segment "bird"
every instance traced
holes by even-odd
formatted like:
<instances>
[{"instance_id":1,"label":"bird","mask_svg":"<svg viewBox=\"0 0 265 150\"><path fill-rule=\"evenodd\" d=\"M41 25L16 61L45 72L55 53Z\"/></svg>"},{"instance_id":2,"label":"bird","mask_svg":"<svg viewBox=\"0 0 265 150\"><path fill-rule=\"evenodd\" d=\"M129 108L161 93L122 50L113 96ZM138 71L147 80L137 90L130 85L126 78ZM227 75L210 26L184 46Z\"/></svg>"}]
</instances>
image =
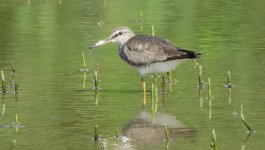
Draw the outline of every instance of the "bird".
<instances>
[{"instance_id":1,"label":"bird","mask_svg":"<svg viewBox=\"0 0 265 150\"><path fill-rule=\"evenodd\" d=\"M111 33L110 36L103 40L100 40L88 48L91 49L111 42L117 44L119 49L119 55L125 62L139 70L142 83L144 78L145 74L152 73L163 73L161 74L167 73L176 68L180 64L185 61L189 59L195 59L200 57L200 53L189 50L176 46L170 41L166 39L154 36L141 34L137 35L129 28L125 26L119 26L121 27L114 28Z\"/></svg>"}]
</instances>

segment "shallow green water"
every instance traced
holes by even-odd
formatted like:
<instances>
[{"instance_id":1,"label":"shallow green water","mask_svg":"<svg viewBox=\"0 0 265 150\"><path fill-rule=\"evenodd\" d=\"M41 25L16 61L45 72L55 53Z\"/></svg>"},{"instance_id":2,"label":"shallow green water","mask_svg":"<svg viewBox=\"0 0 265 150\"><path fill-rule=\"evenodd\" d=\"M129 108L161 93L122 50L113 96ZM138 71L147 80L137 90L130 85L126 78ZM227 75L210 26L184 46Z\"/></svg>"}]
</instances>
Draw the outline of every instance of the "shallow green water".
<instances>
[{"instance_id":1,"label":"shallow green water","mask_svg":"<svg viewBox=\"0 0 265 150\"><path fill-rule=\"evenodd\" d=\"M150 149L155 150L166 149L166 145L163 125L168 124L170 131L170 141L167 149L203 150L210 149L212 128L216 131L218 148L222 150L244 150L262 149L265 136L264 126L265 104L264 100L265 90L264 68L265 18L264 2L260 0L256 1L197 1L193 0L179 1L154 0L150 1L106 1L105 6L103 1L67 1L63 0L60 6L59 1L32 0L29 5L28 1L8 0L1 0L0 7L0 69L4 71L7 82L9 82L11 69L9 62L13 61L17 74L14 81L19 85L20 94L16 97L11 93L1 96L0 135L0 149L18 149L22 150L41 149L59 150L68 149L127 149ZM153 78L148 75L145 79L148 91L147 104L143 108L143 96L138 72L120 59L116 45L111 44L92 50L87 50L89 45L108 36L113 28L122 25L126 25L133 29L136 33L151 34L151 25L155 26L155 35L169 39L181 47L198 51L204 55L197 62L203 66L203 76L205 83L209 76L212 82L212 96L211 119L209 119L209 111L207 95L207 87L203 88L202 101L200 101L199 91L196 87L197 83L198 66L194 66L192 61L186 62L173 71L171 76L179 82L172 84L172 92L168 94L161 94L161 78L158 78L159 99L157 112L152 123L150 91ZM256 132L246 140L247 135L246 128L240 118L240 104L243 105L245 119ZM93 89L93 73L99 63L99 74L101 91L96 94ZM79 71L82 64L82 51L84 51L89 70L87 74L85 88L83 88L83 73ZM233 86L230 101L226 87L226 72L231 70ZM115 142L115 132L116 128L130 140L124 142ZM94 125L98 125L99 142L93 142ZM16 115L24 127L16 129L12 124L16 119ZM143 12L143 30L135 21ZM97 22L104 22L103 26L98 26Z\"/></svg>"}]
</instances>

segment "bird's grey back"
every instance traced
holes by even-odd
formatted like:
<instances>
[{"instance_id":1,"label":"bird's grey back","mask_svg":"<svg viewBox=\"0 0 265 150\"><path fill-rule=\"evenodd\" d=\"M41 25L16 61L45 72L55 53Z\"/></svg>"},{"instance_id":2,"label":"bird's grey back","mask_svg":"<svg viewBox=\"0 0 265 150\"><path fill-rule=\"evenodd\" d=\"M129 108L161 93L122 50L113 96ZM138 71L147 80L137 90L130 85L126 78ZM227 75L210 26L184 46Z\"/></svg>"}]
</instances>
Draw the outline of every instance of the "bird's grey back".
<instances>
[{"instance_id":1,"label":"bird's grey back","mask_svg":"<svg viewBox=\"0 0 265 150\"><path fill-rule=\"evenodd\" d=\"M196 58L197 56L194 52L177 47L171 42L169 40L156 37L147 35L135 35L135 36L128 40L125 44L120 47L120 57L131 65L136 66L148 65L152 63L172 60L179 59L191 58Z\"/></svg>"}]
</instances>

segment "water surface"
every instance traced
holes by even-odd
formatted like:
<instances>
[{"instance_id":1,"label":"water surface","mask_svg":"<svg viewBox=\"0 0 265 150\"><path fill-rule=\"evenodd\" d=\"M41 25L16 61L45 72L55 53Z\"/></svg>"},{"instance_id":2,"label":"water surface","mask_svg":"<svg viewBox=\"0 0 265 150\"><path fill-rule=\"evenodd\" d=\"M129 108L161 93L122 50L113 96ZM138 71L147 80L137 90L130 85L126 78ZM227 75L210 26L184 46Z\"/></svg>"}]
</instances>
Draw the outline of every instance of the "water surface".
<instances>
[{"instance_id":1,"label":"water surface","mask_svg":"<svg viewBox=\"0 0 265 150\"><path fill-rule=\"evenodd\" d=\"M82 0L74 1L50 1L38 0L32 1L2 0L0 6L0 69L4 70L7 82L11 79L11 71L10 62L13 61L17 74L14 81L19 85L20 94L16 97L11 93L1 96L2 105L0 119L0 141L1 149L18 149L22 150L41 149L59 150L66 149L121 149L153 150L168 149L202 150L210 149L212 128L216 131L219 149L247 150L263 148L265 114L264 91L265 84L264 73L265 13L263 1L212 1L208 0L201 2L193 0L182 1L178 0L170 1L163 0L143 1L107 1L86 1ZM169 39L178 46L203 53L201 60L196 61L203 66L203 78L205 83L210 76L212 83L212 93L213 97L210 118L206 86L202 91L202 97L197 87L198 77L198 66L194 66L193 61L186 62L172 72L172 76L177 82L173 84L171 93L161 94L161 78L158 78L158 96L157 111L152 118L150 91L153 79L149 75L145 78L148 90L147 103L143 108L143 96L138 72L120 59L116 45L111 44L89 51L88 46L95 42L108 36L112 29L121 25L128 26L138 34L151 34L151 25L155 26L155 35ZM247 139L247 130L240 118L240 104L243 105L245 119L256 132ZM96 95L93 89L93 73L98 63L101 90ZM83 83L84 73L79 71L82 65L82 51L84 51L89 71L86 75L86 83L83 89ZM226 72L231 70L233 87L229 99L228 90L224 86L226 82ZM126 136L129 140L125 142L115 141L115 130L119 130L121 135ZM164 133L164 124L168 125L170 132L170 143L166 145ZM98 125L99 142L93 142L94 125ZM17 129L11 124L16 121L16 114L23 127ZM142 11L142 29L136 21Z\"/></svg>"}]
</instances>

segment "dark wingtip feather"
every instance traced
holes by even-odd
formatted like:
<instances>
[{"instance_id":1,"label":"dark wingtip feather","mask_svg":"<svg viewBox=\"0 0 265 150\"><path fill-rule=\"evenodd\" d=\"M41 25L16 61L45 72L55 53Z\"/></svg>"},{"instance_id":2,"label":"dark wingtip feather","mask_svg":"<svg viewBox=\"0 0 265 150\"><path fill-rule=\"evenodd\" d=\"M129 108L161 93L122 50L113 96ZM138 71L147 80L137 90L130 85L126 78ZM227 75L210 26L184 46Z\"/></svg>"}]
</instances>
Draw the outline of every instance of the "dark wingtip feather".
<instances>
[{"instance_id":1,"label":"dark wingtip feather","mask_svg":"<svg viewBox=\"0 0 265 150\"><path fill-rule=\"evenodd\" d=\"M200 53L187 50L179 50L184 52L187 54L184 55L184 59L185 57L188 58L193 59L200 58L200 55L203 55Z\"/></svg>"},{"instance_id":2,"label":"dark wingtip feather","mask_svg":"<svg viewBox=\"0 0 265 150\"><path fill-rule=\"evenodd\" d=\"M203 54L196 52L194 52L193 55L192 59L193 58L201 58L199 57Z\"/></svg>"}]
</instances>

